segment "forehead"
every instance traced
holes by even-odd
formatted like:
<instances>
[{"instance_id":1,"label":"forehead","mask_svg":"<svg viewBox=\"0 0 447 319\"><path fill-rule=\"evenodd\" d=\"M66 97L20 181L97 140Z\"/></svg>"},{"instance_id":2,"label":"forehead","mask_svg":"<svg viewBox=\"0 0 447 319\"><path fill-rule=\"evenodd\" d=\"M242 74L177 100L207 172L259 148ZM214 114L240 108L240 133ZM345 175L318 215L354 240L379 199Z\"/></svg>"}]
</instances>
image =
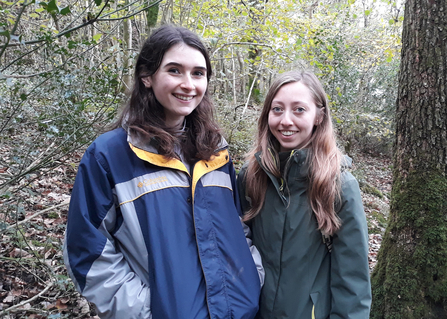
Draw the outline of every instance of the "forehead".
<instances>
[{"instance_id":1,"label":"forehead","mask_svg":"<svg viewBox=\"0 0 447 319\"><path fill-rule=\"evenodd\" d=\"M162 62L162 66L169 63L176 63L181 64L187 66L198 67L202 67L206 68L206 61L204 55L197 49L187 45L183 43L179 43L174 45L166 51L163 57Z\"/></svg>"},{"instance_id":2,"label":"forehead","mask_svg":"<svg viewBox=\"0 0 447 319\"><path fill-rule=\"evenodd\" d=\"M300 102L311 105L315 105L315 103L312 91L301 81L296 82L288 83L280 87L273 98L272 103L298 103Z\"/></svg>"}]
</instances>

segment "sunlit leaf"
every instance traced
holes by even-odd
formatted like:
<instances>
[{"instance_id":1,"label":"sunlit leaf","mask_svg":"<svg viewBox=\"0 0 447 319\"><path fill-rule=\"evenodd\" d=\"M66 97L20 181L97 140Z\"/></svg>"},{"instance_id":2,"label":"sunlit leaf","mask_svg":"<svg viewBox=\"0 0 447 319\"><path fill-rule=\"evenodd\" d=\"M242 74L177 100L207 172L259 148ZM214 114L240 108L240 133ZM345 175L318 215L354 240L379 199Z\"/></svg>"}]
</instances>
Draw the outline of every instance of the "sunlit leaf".
<instances>
[{"instance_id":1,"label":"sunlit leaf","mask_svg":"<svg viewBox=\"0 0 447 319\"><path fill-rule=\"evenodd\" d=\"M98 33L99 34L95 34L93 37L93 40L97 41L101 38L102 34Z\"/></svg>"}]
</instances>

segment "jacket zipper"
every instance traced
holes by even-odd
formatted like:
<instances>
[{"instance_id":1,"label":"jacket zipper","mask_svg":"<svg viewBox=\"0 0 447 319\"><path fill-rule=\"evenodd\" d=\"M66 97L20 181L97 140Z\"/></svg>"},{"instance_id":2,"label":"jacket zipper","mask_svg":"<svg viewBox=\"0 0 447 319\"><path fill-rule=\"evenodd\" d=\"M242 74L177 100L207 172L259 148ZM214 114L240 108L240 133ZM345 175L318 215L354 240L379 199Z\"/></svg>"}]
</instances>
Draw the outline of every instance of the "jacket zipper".
<instances>
[{"instance_id":1,"label":"jacket zipper","mask_svg":"<svg viewBox=\"0 0 447 319\"><path fill-rule=\"evenodd\" d=\"M206 289L206 303L208 311L210 318L212 318L212 317L209 305L208 292L208 288L207 281L205 273L203 269L203 265L202 260L200 255L199 242L198 244L197 233L195 236L198 253L199 260L201 265L202 271L204 277ZM194 214L194 196L192 196L192 214L195 233L196 233L195 212Z\"/></svg>"},{"instance_id":2,"label":"jacket zipper","mask_svg":"<svg viewBox=\"0 0 447 319\"><path fill-rule=\"evenodd\" d=\"M210 310L209 303L208 292L208 288L207 281L205 273L203 269L203 265L202 260L200 254L199 244L198 242L197 235L196 235L195 236L198 253L199 260L201 265L203 275L205 280L206 292L206 302L208 311L210 318L213 318ZM192 188L191 186L192 204L192 214L195 233L196 234L196 229L195 216L195 204L194 206L195 200L195 194L192 193ZM194 176L193 172L195 165L194 163L191 168L191 185L194 181L193 180L193 176ZM228 163L227 161L225 164L220 166L216 166L212 171L214 171ZM221 150L222 150L226 148L221 148Z\"/></svg>"}]
</instances>

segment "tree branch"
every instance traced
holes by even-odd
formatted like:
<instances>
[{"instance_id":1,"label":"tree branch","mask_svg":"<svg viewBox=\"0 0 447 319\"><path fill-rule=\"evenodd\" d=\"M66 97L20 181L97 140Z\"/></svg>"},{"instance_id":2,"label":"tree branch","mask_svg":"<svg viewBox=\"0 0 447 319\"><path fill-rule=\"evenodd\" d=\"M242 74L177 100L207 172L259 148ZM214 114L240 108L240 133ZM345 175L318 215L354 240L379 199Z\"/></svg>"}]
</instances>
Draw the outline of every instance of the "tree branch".
<instances>
[{"instance_id":1,"label":"tree branch","mask_svg":"<svg viewBox=\"0 0 447 319\"><path fill-rule=\"evenodd\" d=\"M42 214L55 209L58 208L68 205L69 205L70 201L69 200L62 202L62 203L55 206L50 207L40 211L25 219L21 221L7 227L4 230L0 231L0 233L5 232L5 231L18 226Z\"/></svg>"},{"instance_id":2,"label":"tree branch","mask_svg":"<svg viewBox=\"0 0 447 319\"><path fill-rule=\"evenodd\" d=\"M38 298L44 294L54 285L54 281L51 281L42 291L31 298L23 301L18 304L12 306L8 308L1 312L0 311L0 316L2 316L13 310L33 301L34 300Z\"/></svg>"},{"instance_id":3,"label":"tree branch","mask_svg":"<svg viewBox=\"0 0 447 319\"><path fill-rule=\"evenodd\" d=\"M14 25L11 31L9 37L8 35L7 40L6 42L2 48L0 52L0 57L1 57L6 49L9 45L10 40L10 36L14 34L17 29L21 16L23 13L26 7L32 3L33 1L28 2L30 3L24 3L18 15Z\"/></svg>"},{"instance_id":4,"label":"tree branch","mask_svg":"<svg viewBox=\"0 0 447 319\"><path fill-rule=\"evenodd\" d=\"M283 54L280 53L275 50L272 45L262 43L244 42L229 42L224 44L218 48L213 52L212 51L211 57L212 57L220 50L227 46L234 45L241 45L258 46L267 47L271 49L272 51L281 56L285 56L286 58L290 59L287 55Z\"/></svg>"},{"instance_id":5,"label":"tree branch","mask_svg":"<svg viewBox=\"0 0 447 319\"><path fill-rule=\"evenodd\" d=\"M112 21L123 20L132 17L145 10L161 2L163 0L158 0L155 2L134 13L123 17L107 19L99 16L101 14L109 0L107 0L100 12L97 16L77 26L67 30L61 32L54 36L54 38L59 38L67 34L82 28L99 21ZM7 47L12 47L22 45L27 45L39 43L46 41L47 40L42 39L36 40L25 41L22 43L14 43L10 44L8 40L3 46L4 50ZM107 13L104 17L109 15Z\"/></svg>"},{"instance_id":6,"label":"tree branch","mask_svg":"<svg viewBox=\"0 0 447 319\"><path fill-rule=\"evenodd\" d=\"M52 71L43 71L38 73L26 75L10 75L2 74L2 77L7 78L29 78L41 75Z\"/></svg>"}]
</instances>

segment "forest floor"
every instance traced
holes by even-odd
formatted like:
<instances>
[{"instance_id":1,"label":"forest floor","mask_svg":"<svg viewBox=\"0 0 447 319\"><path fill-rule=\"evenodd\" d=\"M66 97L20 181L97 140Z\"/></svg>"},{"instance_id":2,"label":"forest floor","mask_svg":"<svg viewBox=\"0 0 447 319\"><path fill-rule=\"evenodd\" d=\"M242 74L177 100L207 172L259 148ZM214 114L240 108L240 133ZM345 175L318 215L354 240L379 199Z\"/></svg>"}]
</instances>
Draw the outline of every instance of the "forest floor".
<instances>
[{"instance_id":1,"label":"forest floor","mask_svg":"<svg viewBox=\"0 0 447 319\"><path fill-rule=\"evenodd\" d=\"M14 212L4 209L0 210L0 318L8 319L19 318L49 319L66 318L98 318L92 306L76 292L63 264L63 254L62 250L70 193L75 177L77 164L82 156L80 151L56 168L35 176L31 176L31 182L18 184L13 194L19 194L19 200L11 198L6 194L0 198L0 206L11 208L12 203L18 207ZM392 179L390 158L382 155L376 156L357 152L351 155L354 161L354 165L351 171L360 183L363 201L369 229L369 262L371 272L375 266L389 210L389 201ZM5 173L6 168L0 168L0 173Z\"/></svg>"}]
</instances>

